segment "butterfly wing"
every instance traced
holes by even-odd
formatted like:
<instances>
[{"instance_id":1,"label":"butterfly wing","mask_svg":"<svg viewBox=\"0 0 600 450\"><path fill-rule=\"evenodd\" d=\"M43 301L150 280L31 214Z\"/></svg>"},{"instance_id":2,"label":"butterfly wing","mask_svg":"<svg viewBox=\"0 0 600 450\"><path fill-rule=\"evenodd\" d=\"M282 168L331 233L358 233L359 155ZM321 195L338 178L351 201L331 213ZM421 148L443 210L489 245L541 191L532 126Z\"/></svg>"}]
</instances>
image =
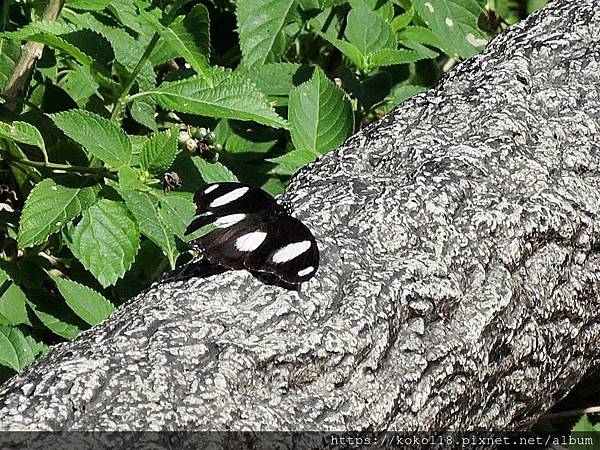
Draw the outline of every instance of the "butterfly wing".
<instances>
[{"instance_id":1,"label":"butterfly wing","mask_svg":"<svg viewBox=\"0 0 600 450\"><path fill-rule=\"evenodd\" d=\"M194 201L196 205L196 217L186 229L186 234L190 234L198 230L204 226L212 223L220 217L227 216L233 214L249 214L256 213L267 210L275 210L280 208L275 199L263 190L246 184L234 182L223 182L219 183L211 183L203 186L197 190L194 196Z\"/></svg>"},{"instance_id":2,"label":"butterfly wing","mask_svg":"<svg viewBox=\"0 0 600 450\"><path fill-rule=\"evenodd\" d=\"M211 262L227 268L238 269L246 269L246 259L252 255L254 251L260 247L266 239L267 235L265 222L260 214L248 214L240 221L227 226L218 226L212 231L192 241L190 244L202 252L205 258Z\"/></svg>"},{"instance_id":3,"label":"butterfly wing","mask_svg":"<svg viewBox=\"0 0 600 450\"><path fill-rule=\"evenodd\" d=\"M263 228L267 234L265 242L245 259L245 267L249 270L271 273L288 284L298 284L308 280L316 273L319 265L319 253L316 241L309 229L300 221L286 214L282 214L264 223Z\"/></svg>"},{"instance_id":4,"label":"butterfly wing","mask_svg":"<svg viewBox=\"0 0 600 450\"><path fill-rule=\"evenodd\" d=\"M311 278L315 273L319 264L319 254L316 242L310 230L301 222L285 213L283 208L276 203L275 199L262 190L240 183L214 183L200 187L194 197L198 215L187 228L186 234L192 233L206 225L213 225L215 229L189 243L202 253L205 259L223 267L269 273L289 284L298 284Z\"/></svg>"}]
</instances>

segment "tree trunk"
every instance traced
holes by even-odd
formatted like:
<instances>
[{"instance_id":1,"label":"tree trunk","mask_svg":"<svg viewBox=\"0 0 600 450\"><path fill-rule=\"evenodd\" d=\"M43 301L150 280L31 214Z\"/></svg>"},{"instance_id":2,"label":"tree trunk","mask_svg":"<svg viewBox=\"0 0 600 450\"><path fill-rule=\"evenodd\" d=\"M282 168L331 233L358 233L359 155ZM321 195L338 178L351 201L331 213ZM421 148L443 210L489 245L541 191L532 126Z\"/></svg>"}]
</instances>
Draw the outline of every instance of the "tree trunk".
<instances>
[{"instance_id":1,"label":"tree trunk","mask_svg":"<svg viewBox=\"0 0 600 450\"><path fill-rule=\"evenodd\" d=\"M263 284L244 271L160 282L119 309L111 318L69 343L60 345L4 385L0 395L0 427L5 430L137 430L160 429L422 430L475 429L515 430L526 428L575 385L598 358L600 287L600 11L596 0L558 0L501 35L480 55L461 64L435 88L412 99L297 175L285 196L297 216L313 231L322 251L319 272L297 292Z\"/></svg>"}]
</instances>

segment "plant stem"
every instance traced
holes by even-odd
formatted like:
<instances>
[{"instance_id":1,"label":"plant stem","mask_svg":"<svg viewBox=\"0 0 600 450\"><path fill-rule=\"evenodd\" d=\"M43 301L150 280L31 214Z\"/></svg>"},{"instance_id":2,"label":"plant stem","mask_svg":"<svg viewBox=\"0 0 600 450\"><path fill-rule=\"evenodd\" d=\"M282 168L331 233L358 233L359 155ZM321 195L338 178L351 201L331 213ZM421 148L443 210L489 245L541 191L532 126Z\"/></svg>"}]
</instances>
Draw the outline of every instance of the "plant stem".
<instances>
[{"instance_id":1,"label":"plant stem","mask_svg":"<svg viewBox=\"0 0 600 450\"><path fill-rule=\"evenodd\" d=\"M128 100L128 95L139 73L151 55L160 37L161 36L156 31L148 44L143 54L120 91L118 99L113 108L110 118L111 121L116 122ZM164 25L168 26L175 17L179 9L190 0L180 0L173 5L173 6L166 15L164 21Z\"/></svg>"},{"instance_id":2,"label":"plant stem","mask_svg":"<svg viewBox=\"0 0 600 450\"><path fill-rule=\"evenodd\" d=\"M143 66L147 61L155 46L159 39L158 33L155 33L145 50L142 56L133 70L127 81L123 86L119 95L119 97L111 113L110 120L114 122L120 115L126 103L127 96L137 77Z\"/></svg>"},{"instance_id":3,"label":"plant stem","mask_svg":"<svg viewBox=\"0 0 600 450\"><path fill-rule=\"evenodd\" d=\"M29 41L24 44L21 50L21 53L16 63L4 88L3 93L8 99L4 106L12 111L16 112L15 109L18 103L12 100L21 96L28 82L35 63L42 55L44 44ZM65 0L50 0L44 11L42 18L43 20L52 21L56 20L62 9ZM3 3L7 5L10 3L5 0ZM4 5L2 11L4 14Z\"/></svg>"},{"instance_id":4,"label":"plant stem","mask_svg":"<svg viewBox=\"0 0 600 450\"><path fill-rule=\"evenodd\" d=\"M32 167L41 168L46 168L52 170L59 170L67 172L76 172L86 174L102 175L106 177L116 179L115 173L103 167L74 166L72 165L38 161L33 161L26 159L21 159L15 158L7 154L2 154L2 158L8 161Z\"/></svg>"}]
</instances>

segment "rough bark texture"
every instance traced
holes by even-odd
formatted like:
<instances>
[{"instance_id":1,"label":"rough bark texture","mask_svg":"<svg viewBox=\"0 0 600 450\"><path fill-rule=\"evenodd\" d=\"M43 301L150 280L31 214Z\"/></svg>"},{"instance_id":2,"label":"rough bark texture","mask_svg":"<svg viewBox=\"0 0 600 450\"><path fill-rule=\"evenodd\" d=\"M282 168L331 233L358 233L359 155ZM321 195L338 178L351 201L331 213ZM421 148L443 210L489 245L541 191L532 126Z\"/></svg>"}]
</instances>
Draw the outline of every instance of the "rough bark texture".
<instances>
[{"instance_id":1,"label":"rough bark texture","mask_svg":"<svg viewBox=\"0 0 600 450\"><path fill-rule=\"evenodd\" d=\"M322 251L318 275L296 292L262 284L246 272L229 272L211 277L161 283L130 302L111 318L70 343L61 345L6 384L0 394L1 429L296 429L383 429L430 430L475 428L509 430L527 427L580 379L598 357L600 286L600 9L596 0L556 1L493 41L483 54L460 65L437 88L416 97L295 177L286 196L298 216L313 230Z\"/></svg>"}]
</instances>

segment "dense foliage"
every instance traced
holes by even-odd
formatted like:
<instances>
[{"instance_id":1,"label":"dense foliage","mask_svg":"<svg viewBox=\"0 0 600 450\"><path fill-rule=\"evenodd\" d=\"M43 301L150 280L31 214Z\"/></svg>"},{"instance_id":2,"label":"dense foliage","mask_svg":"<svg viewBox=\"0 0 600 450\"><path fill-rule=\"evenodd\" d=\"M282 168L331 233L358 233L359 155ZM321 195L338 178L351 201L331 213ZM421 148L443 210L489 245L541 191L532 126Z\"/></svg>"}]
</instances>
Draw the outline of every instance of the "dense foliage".
<instances>
[{"instance_id":1,"label":"dense foliage","mask_svg":"<svg viewBox=\"0 0 600 450\"><path fill-rule=\"evenodd\" d=\"M430 87L455 63L478 53L492 35L521 17L541 2L462 0L270 0L211 1L89 0L3 1L0 13L0 89L4 90L0 107L0 279L0 363L6 376L20 370L50 346L102 321L120 304L186 259L185 227L195 213L191 195L204 181L239 180L261 186L273 194L281 192L290 176L307 163L336 148L360 126L380 117L409 97Z\"/></svg>"}]
</instances>

